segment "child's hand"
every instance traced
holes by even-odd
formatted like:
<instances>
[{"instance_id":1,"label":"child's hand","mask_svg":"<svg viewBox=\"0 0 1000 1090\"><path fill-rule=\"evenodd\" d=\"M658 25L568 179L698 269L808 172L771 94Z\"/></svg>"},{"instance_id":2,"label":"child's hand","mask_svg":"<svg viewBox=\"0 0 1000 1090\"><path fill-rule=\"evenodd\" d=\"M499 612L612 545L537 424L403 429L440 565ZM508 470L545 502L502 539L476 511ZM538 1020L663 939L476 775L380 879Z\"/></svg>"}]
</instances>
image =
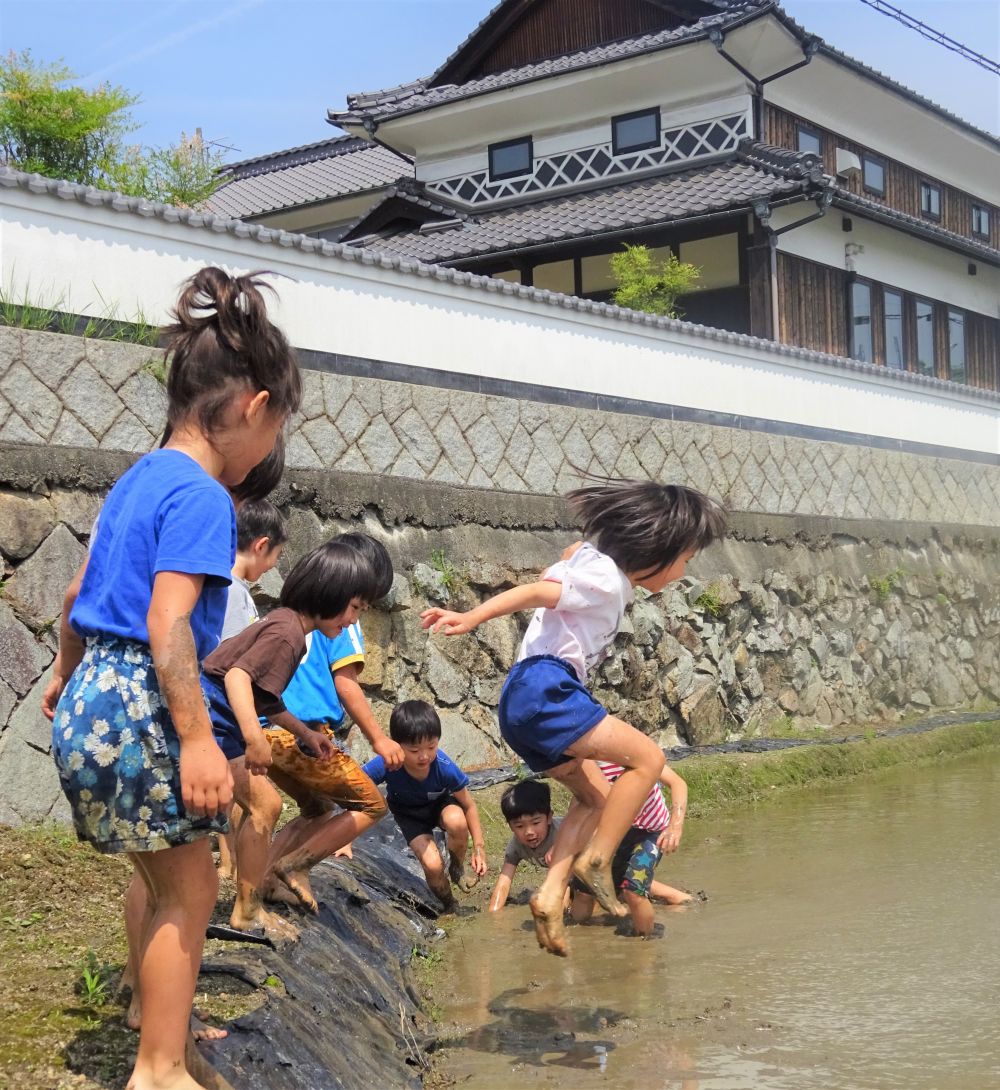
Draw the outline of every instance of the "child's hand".
<instances>
[{"instance_id":1,"label":"child's hand","mask_svg":"<svg viewBox=\"0 0 1000 1090\"><path fill-rule=\"evenodd\" d=\"M405 755L401 745L392 739L384 735L372 743L372 747L377 756L381 756L388 771L395 771L402 767Z\"/></svg>"},{"instance_id":2,"label":"child's hand","mask_svg":"<svg viewBox=\"0 0 1000 1090\"><path fill-rule=\"evenodd\" d=\"M308 730L305 734L299 737L301 748L309 755L320 761L326 761L333 757L336 752L336 747L327 735L316 731Z\"/></svg>"},{"instance_id":3,"label":"child's hand","mask_svg":"<svg viewBox=\"0 0 1000 1090\"><path fill-rule=\"evenodd\" d=\"M683 823L674 823L673 820L659 836L657 840L657 844L661 851L666 854L674 852L680 844L683 828Z\"/></svg>"},{"instance_id":4,"label":"child's hand","mask_svg":"<svg viewBox=\"0 0 1000 1090\"><path fill-rule=\"evenodd\" d=\"M441 631L446 635L452 635L465 634L470 632L477 626L469 621L469 614L446 610L439 607L431 607L421 612L421 620L422 628L435 632Z\"/></svg>"},{"instance_id":5,"label":"child's hand","mask_svg":"<svg viewBox=\"0 0 1000 1090\"><path fill-rule=\"evenodd\" d=\"M181 739L179 761L182 799L186 812L191 815L212 817L227 810L232 800L233 780L226 757L210 735L207 739Z\"/></svg>"},{"instance_id":6,"label":"child's hand","mask_svg":"<svg viewBox=\"0 0 1000 1090\"><path fill-rule=\"evenodd\" d=\"M473 846L471 857L471 866L474 872L481 877L487 873L488 867L484 848L481 846Z\"/></svg>"},{"instance_id":7,"label":"child's hand","mask_svg":"<svg viewBox=\"0 0 1000 1090\"><path fill-rule=\"evenodd\" d=\"M55 710L67 680L61 673L55 670L42 696L41 709L46 718L54 722Z\"/></svg>"},{"instance_id":8,"label":"child's hand","mask_svg":"<svg viewBox=\"0 0 1000 1090\"><path fill-rule=\"evenodd\" d=\"M245 755L245 765L248 772L255 775L266 775L272 762L272 754L270 745L262 730L257 730L247 741Z\"/></svg>"}]
</instances>

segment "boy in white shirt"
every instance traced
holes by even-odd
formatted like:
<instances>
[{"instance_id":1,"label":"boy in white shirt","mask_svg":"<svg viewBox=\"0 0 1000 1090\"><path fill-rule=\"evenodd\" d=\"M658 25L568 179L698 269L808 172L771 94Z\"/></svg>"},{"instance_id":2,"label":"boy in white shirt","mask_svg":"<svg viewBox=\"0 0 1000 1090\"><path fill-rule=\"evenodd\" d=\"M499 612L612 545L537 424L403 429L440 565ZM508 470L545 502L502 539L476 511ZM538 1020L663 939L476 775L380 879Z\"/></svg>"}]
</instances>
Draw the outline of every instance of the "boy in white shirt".
<instances>
[{"instance_id":1,"label":"boy in white shirt","mask_svg":"<svg viewBox=\"0 0 1000 1090\"><path fill-rule=\"evenodd\" d=\"M530 608L536 609L501 695L499 714L502 737L533 771L546 772L567 786L575 797L557 834L546 879L530 901L539 945L556 955L568 955L563 925L563 903L571 872L590 889L605 910L618 917L628 912L617 899L610 868L614 853L664 767L664 755L653 740L622 720L608 714L583 685L588 673L605 658L637 585L655 594L683 575L688 560L723 534L726 520L719 504L695 490L648 481L615 480L571 491L569 498L581 522L586 541L578 550L549 569L540 581L502 592L464 614L433 607L422 613L423 627L450 635L470 632L486 620ZM594 763L597 759L619 764L625 769L610 787Z\"/></svg>"},{"instance_id":2,"label":"boy in white shirt","mask_svg":"<svg viewBox=\"0 0 1000 1090\"><path fill-rule=\"evenodd\" d=\"M233 580L229 588L226 611L220 640L225 640L237 635L260 617L250 592L250 586L278 564L287 536L285 522L277 508L266 499L243 502L237 512L237 549L235 562L232 570Z\"/></svg>"}]
</instances>

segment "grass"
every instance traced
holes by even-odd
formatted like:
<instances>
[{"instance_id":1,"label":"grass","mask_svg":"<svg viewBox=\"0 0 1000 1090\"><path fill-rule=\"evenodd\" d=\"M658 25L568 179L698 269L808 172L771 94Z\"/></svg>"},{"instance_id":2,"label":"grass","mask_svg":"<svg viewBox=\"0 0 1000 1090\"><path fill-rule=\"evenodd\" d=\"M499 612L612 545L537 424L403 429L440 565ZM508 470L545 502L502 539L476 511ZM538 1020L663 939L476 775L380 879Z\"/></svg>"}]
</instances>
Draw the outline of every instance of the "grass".
<instances>
[{"instance_id":1,"label":"grass","mask_svg":"<svg viewBox=\"0 0 1000 1090\"><path fill-rule=\"evenodd\" d=\"M904 568L898 568L880 577L874 576L869 576L869 584L879 602L885 602L907 573Z\"/></svg>"},{"instance_id":2,"label":"grass","mask_svg":"<svg viewBox=\"0 0 1000 1090\"><path fill-rule=\"evenodd\" d=\"M448 558L443 548L431 551L430 560L430 566L439 574L442 586L449 592L455 589L460 583L463 577L461 572Z\"/></svg>"},{"instance_id":3,"label":"grass","mask_svg":"<svg viewBox=\"0 0 1000 1090\"><path fill-rule=\"evenodd\" d=\"M718 591L714 584L706 587L696 600L694 604L695 608L699 609L708 614L714 618L720 617L725 611L725 607L718 594Z\"/></svg>"}]
</instances>

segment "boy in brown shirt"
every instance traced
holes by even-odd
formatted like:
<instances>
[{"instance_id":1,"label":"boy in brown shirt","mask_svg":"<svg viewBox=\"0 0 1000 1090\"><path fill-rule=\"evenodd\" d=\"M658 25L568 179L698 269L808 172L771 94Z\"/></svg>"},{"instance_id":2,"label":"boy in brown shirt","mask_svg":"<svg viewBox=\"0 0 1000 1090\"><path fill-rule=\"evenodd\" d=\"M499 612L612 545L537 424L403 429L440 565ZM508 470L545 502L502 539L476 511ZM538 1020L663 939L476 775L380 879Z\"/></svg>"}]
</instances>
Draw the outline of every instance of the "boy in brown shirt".
<instances>
[{"instance_id":1,"label":"boy in brown shirt","mask_svg":"<svg viewBox=\"0 0 1000 1090\"><path fill-rule=\"evenodd\" d=\"M332 638L356 620L375 594L375 577L369 561L351 546L330 541L303 557L294 567L283 585L279 607L262 620L222 644L203 661L203 689L208 700L215 739L228 759L234 782L233 796L246 812L237 835L237 894L230 922L238 930L258 930L277 938L297 938L297 930L262 906L261 888L274 827L281 810L281 797L266 777L272 758L270 745L259 722L260 715L276 719L296 737L304 750L320 760L332 757L335 748L327 737L288 715L280 697L306 651L306 633L317 630Z\"/></svg>"}]
</instances>

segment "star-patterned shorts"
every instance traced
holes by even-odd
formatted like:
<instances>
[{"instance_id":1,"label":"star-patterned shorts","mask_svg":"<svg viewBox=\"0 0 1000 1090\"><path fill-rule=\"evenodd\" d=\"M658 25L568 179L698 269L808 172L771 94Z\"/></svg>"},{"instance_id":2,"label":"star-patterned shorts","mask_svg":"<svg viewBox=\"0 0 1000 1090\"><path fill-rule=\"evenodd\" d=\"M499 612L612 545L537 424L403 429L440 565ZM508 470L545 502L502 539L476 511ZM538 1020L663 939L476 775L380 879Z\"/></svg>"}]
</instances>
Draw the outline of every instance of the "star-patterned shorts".
<instances>
[{"instance_id":1,"label":"star-patterned shorts","mask_svg":"<svg viewBox=\"0 0 1000 1090\"><path fill-rule=\"evenodd\" d=\"M182 801L179 768L179 740L161 694L148 647L130 640L88 640L85 654L60 697L53 724L52 747L63 790L70 804L77 835L103 853L154 851L187 843L228 829L227 817L188 817Z\"/></svg>"},{"instance_id":2,"label":"star-patterned shorts","mask_svg":"<svg viewBox=\"0 0 1000 1090\"><path fill-rule=\"evenodd\" d=\"M612 864L612 872L615 888L632 892L644 897L649 897L649 890L654 877L655 868L663 854L657 843L660 832L642 829L633 826L629 829L617 851Z\"/></svg>"}]
</instances>

